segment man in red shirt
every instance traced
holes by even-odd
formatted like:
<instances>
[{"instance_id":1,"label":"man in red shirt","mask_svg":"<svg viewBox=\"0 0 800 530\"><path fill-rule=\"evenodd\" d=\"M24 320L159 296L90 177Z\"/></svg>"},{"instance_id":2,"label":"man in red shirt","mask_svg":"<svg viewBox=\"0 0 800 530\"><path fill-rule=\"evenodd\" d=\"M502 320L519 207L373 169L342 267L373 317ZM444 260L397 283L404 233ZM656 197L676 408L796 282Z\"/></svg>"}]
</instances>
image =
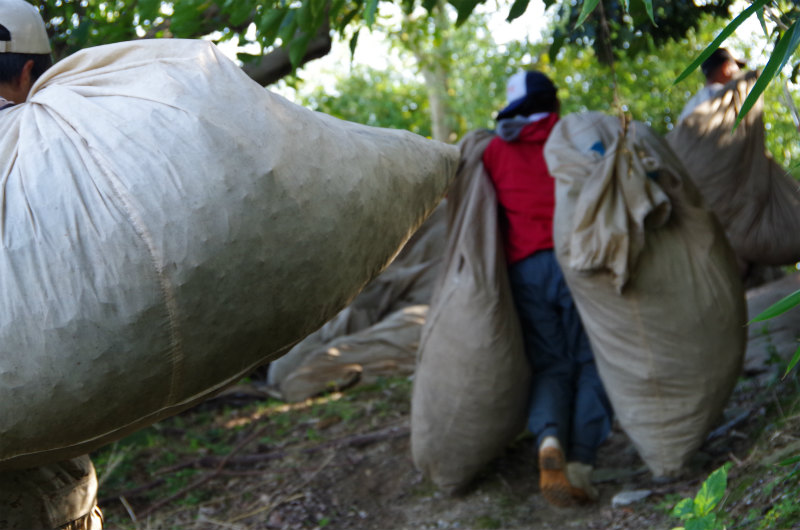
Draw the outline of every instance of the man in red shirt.
<instances>
[{"instance_id":1,"label":"man in red shirt","mask_svg":"<svg viewBox=\"0 0 800 530\"><path fill-rule=\"evenodd\" d=\"M597 449L610 432L612 410L598 374L591 349L577 310L555 257L552 230L555 201L555 183L547 168L543 153L544 145L558 119L560 105L553 82L539 71L520 72L510 78L507 91L508 105L497 115L497 136L488 145L483 155L483 162L496 190L511 287L523 331L526 353L532 368L532 385L527 428L536 436L539 449L540 486L545 499L558 507L596 500L597 492L590 479Z\"/></svg>"}]
</instances>

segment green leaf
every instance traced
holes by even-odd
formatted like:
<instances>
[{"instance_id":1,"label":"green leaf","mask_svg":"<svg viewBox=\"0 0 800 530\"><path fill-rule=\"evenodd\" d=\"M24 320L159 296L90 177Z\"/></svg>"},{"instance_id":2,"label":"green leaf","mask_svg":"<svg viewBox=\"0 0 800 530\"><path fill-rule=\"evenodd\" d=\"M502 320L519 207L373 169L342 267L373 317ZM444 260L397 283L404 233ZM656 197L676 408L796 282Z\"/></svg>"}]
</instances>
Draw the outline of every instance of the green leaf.
<instances>
[{"instance_id":1,"label":"green leaf","mask_svg":"<svg viewBox=\"0 0 800 530\"><path fill-rule=\"evenodd\" d=\"M553 41L550 46L548 51L548 55L551 62L555 62L559 51L562 49L567 38L567 34L563 32L557 32L553 34Z\"/></svg>"},{"instance_id":2,"label":"green leaf","mask_svg":"<svg viewBox=\"0 0 800 530\"><path fill-rule=\"evenodd\" d=\"M286 43L291 41L297 31L298 26L295 14L296 14L296 10L289 10L289 11L284 18L279 29L278 35L283 42Z\"/></svg>"},{"instance_id":3,"label":"green leaf","mask_svg":"<svg viewBox=\"0 0 800 530\"><path fill-rule=\"evenodd\" d=\"M349 42L349 47L351 55L351 60L353 59L358 40L360 33L360 29L356 31L352 37Z\"/></svg>"},{"instance_id":4,"label":"green leaf","mask_svg":"<svg viewBox=\"0 0 800 530\"><path fill-rule=\"evenodd\" d=\"M508 22L510 22L522 15L526 10L529 4L530 0L515 0L510 10L506 20Z\"/></svg>"},{"instance_id":5,"label":"green leaf","mask_svg":"<svg viewBox=\"0 0 800 530\"><path fill-rule=\"evenodd\" d=\"M302 60L305 55L307 48L312 36L311 34L303 33L292 41L289 46L289 57L293 68L297 68L302 62Z\"/></svg>"},{"instance_id":6,"label":"green leaf","mask_svg":"<svg viewBox=\"0 0 800 530\"><path fill-rule=\"evenodd\" d=\"M710 515L724 497L727 486L727 475L729 464L727 464L714 471L702 485L694 500L694 506L693 511L696 516L705 517ZM687 530L689 529L687 524Z\"/></svg>"},{"instance_id":7,"label":"green leaf","mask_svg":"<svg viewBox=\"0 0 800 530\"><path fill-rule=\"evenodd\" d=\"M161 4L161 0L140 0L139 3L140 15L143 19L151 21L158 17Z\"/></svg>"},{"instance_id":8,"label":"green leaf","mask_svg":"<svg viewBox=\"0 0 800 530\"><path fill-rule=\"evenodd\" d=\"M368 0L365 8L364 18L367 26L369 29L374 23L377 10L378 0Z\"/></svg>"},{"instance_id":9,"label":"green leaf","mask_svg":"<svg viewBox=\"0 0 800 530\"><path fill-rule=\"evenodd\" d=\"M800 463L800 455L796 455L780 462L779 465L784 466L788 466Z\"/></svg>"},{"instance_id":10,"label":"green leaf","mask_svg":"<svg viewBox=\"0 0 800 530\"><path fill-rule=\"evenodd\" d=\"M798 347L789 363L783 377L784 379L789 373L800 361L800 345Z\"/></svg>"},{"instance_id":11,"label":"green leaf","mask_svg":"<svg viewBox=\"0 0 800 530\"><path fill-rule=\"evenodd\" d=\"M238 26L246 22L250 18L252 13L253 13L254 7L251 2L247 1L238 0L232 7L230 14L230 24L234 26Z\"/></svg>"},{"instance_id":12,"label":"green leaf","mask_svg":"<svg viewBox=\"0 0 800 530\"><path fill-rule=\"evenodd\" d=\"M755 0L751 5L731 21L697 58L682 72L674 82L676 84L686 78L714 52L726 38L732 34L741 24L755 12L763 7L763 6L771 0Z\"/></svg>"},{"instance_id":13,"label":"green leaf","mask_svg":"<svg viewBox=\"0 0 800 530\"><path fill-rule=\"evenodd\" d=\"M671 513L672 516L680 519L684 519L692 515L693 513L694 500L690 498L685 498L675 505Z\"/></svg>"},{"instance_id":14,"label":"green leaf","mask_svg":"<svg viewBox=\"0 0 800 530\"><path fill-rule=\"evenodd\" d=\"M295 12L296 12L298 28L308 33L310 33L311 26L313 18L311 12L311 2L308 0L304 0L300 5Z\"/></svg>"},{"instance_id":15,"label":"green leaf","mask_svg":"<svg viewBox=\"0 0 800 530\"><path fill-rule=\"evenodd\" d=\"M757 12L757 17L760 23L762 29L765 35L769 35L769 31L767 27L766 22L763 11L763 9Z\"/></svg>"},{"instance_id":16,"label":"green leaf","mask_svg":"<svg viewBox=\"0 0 800 530\"><path fill-rule=\"evenodd\" d=\"M767 64L764 68L752 89L743 103L736 120L734 127L736 127L747 113L754 105L772 79L779 75L781 71L793 54L800 42L800 30L798 30L798 21L796 20L784 34L776 45Z\"/></svg>"},{"instance_id":17,"label":"green leaf","mask_svg":"<svg viewBox=\"0 0 800 530\"><path fill-rule=\"evenodd\" d=\"M694 519L687 520L685 524L685 530L717 530L718 528L716 514L708 514L704 516Z\"/></svg>"},{"instance_id":18,"label":"green leaf","mask_svg":"<svg viewBox=\"0 0 800 530\"><path fill-rule=\"evenodd\" d=\"M749 322L748 323L758 322L770 319L782 314L791 309L799 305L800 305L800 290L798 290L793 293L783 298L763 311Z\"/></svg>"},{"instance_id":19,"label":"green leaf","mask_svg":"<svg viewBox=\"0 0 800 530\"><path fill-rule=\"evenodd\" d=\"M257 24L257 28L261 38L267 46L271 45L277 37L282 23L288 11L288 8L276 8L263 12Z\"/></svg>"},{"instance_id":20,"label":"green leaf","mask_svg":"<svg viewBox=\"0 0 800 530\"><path fill-rule=\"evenodd\" d=\"M456 7L458 15L456 22L457 27L461 26L469 17L472 13L477 5L481 3L482 0L461 0L457 2L450 2Z\"/></svg>"},{"instance_id":21,"label":"green leaf","mask_svg":"<svg viewBox=\"0 0 800 530\"><path fill-rule=\"evenodd\" d=\"M654 18L654 14L652 0L643 0L647 13L651 21L654 26L658 26L657 25Z\"/></svg>"},{"instance_id":22,"label":"green leaf","mask_svg":"<svg viewBox=\"0 0 800 530\"><path fill-rule=\"evenodd\" d=\"M436 7L438 3L437 0L423 0L422 3L423 8L429 13ZM457 9L458 10L457 6L456 6L455 2L451 2Z\"/></svg>"},{"instance_id":23,"label":"green leaf","mask_svg":"<svg viewBox=\"0 0 800 530\"><path fill-rule=\"evenodd\" d=\"M596 7L600 0L584 0L581 12L575 26L582 26L584 22L589 15Z\"/></svg>"}]
</instances>

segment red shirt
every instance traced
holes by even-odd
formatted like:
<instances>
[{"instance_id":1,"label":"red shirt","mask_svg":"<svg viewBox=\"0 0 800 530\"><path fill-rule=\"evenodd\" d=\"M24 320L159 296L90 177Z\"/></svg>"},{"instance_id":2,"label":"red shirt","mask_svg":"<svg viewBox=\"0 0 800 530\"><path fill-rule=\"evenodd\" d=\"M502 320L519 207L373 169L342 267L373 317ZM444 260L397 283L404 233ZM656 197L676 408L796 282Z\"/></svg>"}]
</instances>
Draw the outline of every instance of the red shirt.
<instances>
[{"instance_id":1,"label":"red shirt","mask_svg":"<svg viewBox=\"0 0 800 530\"><path fill-rule=\"evenodd\" d=\"M501 215L501 228L503 235L507 261L509 265L517 262L540 250L553 249L552 229L555 204L555 183L547 168L543 153L545 142L559 118L557 114L552 113L544 118L525 126L516 140L508 142L497 136L490 142L483 154L483 163L495 187Z\"/></svg>"}]
</instances>

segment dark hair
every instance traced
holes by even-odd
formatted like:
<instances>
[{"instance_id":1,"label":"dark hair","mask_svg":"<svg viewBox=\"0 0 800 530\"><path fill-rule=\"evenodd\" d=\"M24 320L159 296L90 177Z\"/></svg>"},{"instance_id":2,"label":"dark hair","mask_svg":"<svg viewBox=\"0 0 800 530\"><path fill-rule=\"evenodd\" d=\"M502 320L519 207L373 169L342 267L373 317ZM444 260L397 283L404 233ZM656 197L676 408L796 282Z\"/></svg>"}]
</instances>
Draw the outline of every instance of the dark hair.
<instances>
[{"instance_id":1,"label":"dark hair","mask_svg":"<svg viewBox=\"0 0 800 530\"><path fill-rule=\"evenodd\" d=\"M0 53L0 83L9 83L18 77L22 72L25 63L29 60L34 60L34 65L31 72L32 82L37 79L53 64L50 54L32 54L10 53Z\"/></svg>"},{"instance_id":2,"label":"dark hair","mask_svg":"<svg viewBox=\"0 0 800 530\"><path fill-rule=\"evenodd\" d=\"M523 103L513 111L503 116L504 119L516 116L527 116L538 113L545 112L556 112L558 109L558 100L556 91L550 92L541 92L528 95Z\"/></svg>"}]
</instances>

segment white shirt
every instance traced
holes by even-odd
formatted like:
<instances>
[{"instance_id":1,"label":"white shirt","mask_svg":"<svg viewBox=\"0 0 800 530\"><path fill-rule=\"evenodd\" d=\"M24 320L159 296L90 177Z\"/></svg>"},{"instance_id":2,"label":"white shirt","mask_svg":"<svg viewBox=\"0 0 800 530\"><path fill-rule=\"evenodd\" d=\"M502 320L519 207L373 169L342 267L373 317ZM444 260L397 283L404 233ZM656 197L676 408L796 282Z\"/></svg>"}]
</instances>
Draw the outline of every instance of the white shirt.
<instances>
[{"instance_id":1,"label":"white shirt","mask_svg":"<svg viewBox=\"0 0 800 530\"><path fill-rule=\"evenodd\" d=\"M678 123L682 122L687 116L693 112L695 108L706 101L713 99L720 92L724 85L720 83L712 83L701 88L685 105L678 119Z\"/></svg>"}]
</instances>

